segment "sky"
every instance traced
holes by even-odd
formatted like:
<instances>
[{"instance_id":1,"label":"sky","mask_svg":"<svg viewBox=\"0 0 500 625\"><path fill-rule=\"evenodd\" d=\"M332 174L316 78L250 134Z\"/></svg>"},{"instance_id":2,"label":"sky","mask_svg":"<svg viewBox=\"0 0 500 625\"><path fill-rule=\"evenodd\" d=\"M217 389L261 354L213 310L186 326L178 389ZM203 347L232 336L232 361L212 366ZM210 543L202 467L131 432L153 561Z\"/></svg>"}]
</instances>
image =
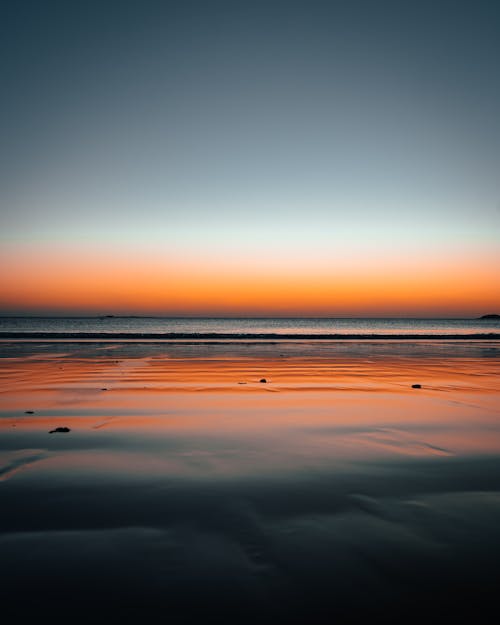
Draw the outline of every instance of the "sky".
<instances>
[{"instance_id":1,"label":"sky","mask_svg":"<svg viewBox=\"0 0 500 625\"><path fill-rule=\"evenodd\" d=\"M479 0L300 2L136 1L4 2L0 24L0 268L0 314L128 314L374 316L473 316L500 311L500 3Z\"/></svg>"}]
</instances>

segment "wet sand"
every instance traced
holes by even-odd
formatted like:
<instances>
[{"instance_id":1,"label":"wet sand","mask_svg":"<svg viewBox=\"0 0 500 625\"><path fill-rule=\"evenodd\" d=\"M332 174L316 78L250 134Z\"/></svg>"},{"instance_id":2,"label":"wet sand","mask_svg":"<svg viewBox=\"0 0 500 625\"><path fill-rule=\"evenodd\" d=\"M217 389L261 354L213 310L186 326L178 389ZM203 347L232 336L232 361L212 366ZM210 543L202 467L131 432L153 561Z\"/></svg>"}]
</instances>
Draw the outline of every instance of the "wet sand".
<instances>
[{"instance_id":1,"label":"wet sand","mask_svg":"<svg viewBox=\"0 0 500 625\"><path fill-rule=\"evenodd\" d=\"M209 616L219 623L345 623L379 619L392 623L418 616L444 621L466 614L480 623L480 613L495 604L500 572L500 343L495 341L342 342L160 343L91 342L84 344L34 341L0 343L0 526L1 605L21 617L94 618L97 613L108 622L132 616L145 622L195 623ZM60 426L71 431L49 433Z\"/></svg>"}]
</instances>

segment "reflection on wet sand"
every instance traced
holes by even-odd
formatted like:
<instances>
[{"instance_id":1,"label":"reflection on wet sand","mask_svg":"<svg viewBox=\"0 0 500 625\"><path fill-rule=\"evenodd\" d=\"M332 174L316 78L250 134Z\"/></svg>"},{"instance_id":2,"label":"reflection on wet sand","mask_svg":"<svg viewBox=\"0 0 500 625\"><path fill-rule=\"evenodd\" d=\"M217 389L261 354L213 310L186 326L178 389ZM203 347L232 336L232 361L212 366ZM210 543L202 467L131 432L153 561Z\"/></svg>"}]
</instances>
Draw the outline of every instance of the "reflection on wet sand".
<instances>
[{"instance_id":1,"label":"reflection on wet sand","mask_svg":"<svg viewBox=\"0 0 500 625\"><path fill-rule=\"evenodd\" d=\"M432 600L443 614L462 614L493 601L500 576L495 563L500 555L500 418L499 347L488 345L389 346L315 347L310 345L220 346L90 346L32 345L6 349L0 367L0 545L3 574L2 601L28 615L43 613L50 602L53 616L62 616L75 598L84 602L89 616L103 601L108 615L132 614L144 619L160 613L173 622L197 622L207 611L223 622L332 622L355 622L383 615L387 621L403 618L407 609L425 614ZM28 593L32 602L19 606L19 598ZM57 427L70 427L70 432L48 434Z\"/></svg>"}]
</instances>

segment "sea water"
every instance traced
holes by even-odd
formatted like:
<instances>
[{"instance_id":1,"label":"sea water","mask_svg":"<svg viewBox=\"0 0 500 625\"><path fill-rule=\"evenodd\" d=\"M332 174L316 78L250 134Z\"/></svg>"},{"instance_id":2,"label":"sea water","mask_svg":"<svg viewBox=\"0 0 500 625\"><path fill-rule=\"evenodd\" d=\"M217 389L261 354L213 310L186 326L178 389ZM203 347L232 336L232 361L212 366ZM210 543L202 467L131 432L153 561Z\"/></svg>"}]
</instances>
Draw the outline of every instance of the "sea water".
<instances>
[{"instance_id":1,"label":"sea water","mask_svg":"<svg viewBox=\"0 0 500 625\"><path fill-rule=\"evenodd\" d=\"M410 335L488 334L500 332L500 319L384 318L267 318L162 317L90 316L88 317L0 317L0 333L75 333L144 335L151 334L228 334L232 335L275 334L294 335L292 334L319 335L339 334L344 335L397 335L401 334Z\"/></svg>"}]
</instances>

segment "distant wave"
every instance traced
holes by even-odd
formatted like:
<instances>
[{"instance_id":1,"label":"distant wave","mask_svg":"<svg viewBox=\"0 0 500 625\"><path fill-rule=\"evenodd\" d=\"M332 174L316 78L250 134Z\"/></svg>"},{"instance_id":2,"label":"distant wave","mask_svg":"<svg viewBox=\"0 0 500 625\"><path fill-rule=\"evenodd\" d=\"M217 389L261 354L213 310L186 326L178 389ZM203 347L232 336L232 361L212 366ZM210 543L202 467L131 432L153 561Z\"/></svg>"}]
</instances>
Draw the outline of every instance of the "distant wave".
<instances>
[{"instance_id":1,"label":"distant wave","mask_svg":"<svg viewBox=\"0 0 500 625\"><path fill-rule=\"evenodd\" d=\"M240 341L245 340L318 340L322 341L329 340L500 340L500 333L495 332L485 333L425 333L401 333L397 334L367 333L336 333L328 334L306 333L216 333L154 333L118 332L114 333L94 332L0 332L0 339L32 339L55 340L66 340L70 339L81 340L191 340L199 341L210 340Z\"/></svg>"}]
</instances>

